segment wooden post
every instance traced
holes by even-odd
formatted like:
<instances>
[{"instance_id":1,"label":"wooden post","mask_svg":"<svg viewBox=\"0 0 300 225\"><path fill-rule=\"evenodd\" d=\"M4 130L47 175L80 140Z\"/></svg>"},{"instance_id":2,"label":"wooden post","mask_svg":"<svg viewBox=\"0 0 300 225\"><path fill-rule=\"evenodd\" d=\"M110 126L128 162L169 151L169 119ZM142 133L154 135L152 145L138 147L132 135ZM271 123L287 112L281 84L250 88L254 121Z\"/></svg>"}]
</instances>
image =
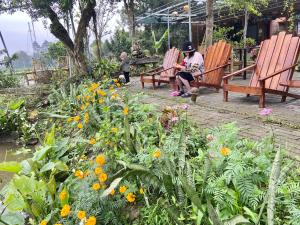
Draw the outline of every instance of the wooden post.
<instances>
[{"instance_id":1,"label":"wooden post","mask_svg":"<svg viewBox=\"0 0 300 225\"><path fill-rule=\"evenodd\" d=\"M11 58L10 56L7 48L3 37L1 31L0 32L0 37L5 50L6 54L8 58L8 63L10 68L10 72L12 76L13 74L13 67L12 63Z\"/></svg>"}]
</instances>

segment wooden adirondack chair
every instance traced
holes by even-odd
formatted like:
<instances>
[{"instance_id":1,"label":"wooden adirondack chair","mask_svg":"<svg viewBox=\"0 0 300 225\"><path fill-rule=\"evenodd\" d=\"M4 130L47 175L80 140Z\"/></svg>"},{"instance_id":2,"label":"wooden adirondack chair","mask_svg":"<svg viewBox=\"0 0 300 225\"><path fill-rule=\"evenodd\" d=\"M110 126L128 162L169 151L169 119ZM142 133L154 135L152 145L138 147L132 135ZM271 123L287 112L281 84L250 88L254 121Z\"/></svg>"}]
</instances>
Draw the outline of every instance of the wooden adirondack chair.
<instances>
[{"instance_id":1,"label":"wooden adirondack chair","mask_svg":"<svg viewBox=\"0 0 300 225\"><path fill-rule=\"evenodd\" d=\"M141 74L140 80L142 85L142 88L144 88L144 83L152 83L153 87L154 89L156 81L158 84L158 86L162 83L169 83L174 86L175 84L175 68L172 66L179 61L180 57L180 52L177 48L172 48L166 52L163 62L163 65L159 67L149 71ZM155 77L158 76L159 74L159 77Z\"/></svg>"},{"instance_id":2,"label":"wooden adirondack chair","mask_svg":"<svg viewBox=\"0 0 300 225\"><path fill-rule=\"evenodd\" d=\"M232 49L231 45L222 40L220 40L220 41L209 47L206 54L204 58L204 64L205 72L203 75L203 77L201 81L196 75L196 80L192 82L191 81L191 86L198 87L204 86L205 87L209 87L216 88L218 91L221 87L222 79L225 74L225 68L229 65L230 65L228 62L231 55Z\"/></svg>"},{"instance_id":3,"label":"wooden adirondack chair","mask_svg":"<svg viewBox=\"0 0 300 225\"><path fill-rule=\"evenodd\" d=\"M282 102L284 102L287 96L296 98L300 98L299 95L288 93L289 89L294 84L292 80L293 74L299 55L300 37L292 37L292 35L285 32L281 32L277 35L274 35L269 39L262 42L255 64L228 75L224 77L224 83L223 87L224 93L224 101L228 101L228 91L246 93L247 96L254 95L259 96L259 108L265 108L265 94L268 93L280 95L282 96ZM253 72L249 86L232 85L228 84L229 78L251 69Z\"/></svg>"}]
</instances>

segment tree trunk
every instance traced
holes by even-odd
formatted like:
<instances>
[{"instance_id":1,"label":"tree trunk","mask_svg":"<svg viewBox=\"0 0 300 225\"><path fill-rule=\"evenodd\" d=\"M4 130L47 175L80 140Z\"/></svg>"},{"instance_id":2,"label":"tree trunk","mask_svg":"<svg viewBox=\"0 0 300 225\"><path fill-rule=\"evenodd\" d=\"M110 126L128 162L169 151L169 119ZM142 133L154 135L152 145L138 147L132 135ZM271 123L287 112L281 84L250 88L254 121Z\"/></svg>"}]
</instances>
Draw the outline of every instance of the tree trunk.
<instances>
[{"instance_id":1,"label":"tree trunk","mask_svg":"<svg viewBox=\"0 0 300 225\"><path fill-rule=\"evenodd\" d=\"M246 48L247 31L248 29L249 13L247 9L245 9L244 28L243 34L244 48Z\"/></svg>"},{"instance_id":2,"label":"tree trunk","mask_svg":"<svg viewBox=\"0 0 300 225\"><path fill-rule=\"evenodd\" d=\"M212 46L213 38L213 28L214 24L213 7L213 0L207 0L206 5L206 27L205 40L205 44L206 50L211 44Z\"/></svg>"},{"instance_id":3,"label":"tree trunk","mask_svg":"<svg viewBox=\"0 0 300 225\"><path fill-rule=\"evenodd\" d=\"M93 16L93 24L95 39L97 51L96 50L97 54L97 58L100 62L101 57L100 46L99 42L99 38L97 26L97 18L95 10L94 9Z\"/></svg>"},{"instance_id":4,"label":"tree trunk","mask_svg":"<svg viewBox=\"0 0 300 225\"><path fill-rule=\"evenodd\" d=\"M136 31L135 28L135 15L134 11L135 9L134 0L129 0L129 2L125 1L127 0L122 0L124 1L125 10L128 17L129 26L130 34L130 35L132 39L133 40L135 36Z\"/></svg>"}]
</instances>

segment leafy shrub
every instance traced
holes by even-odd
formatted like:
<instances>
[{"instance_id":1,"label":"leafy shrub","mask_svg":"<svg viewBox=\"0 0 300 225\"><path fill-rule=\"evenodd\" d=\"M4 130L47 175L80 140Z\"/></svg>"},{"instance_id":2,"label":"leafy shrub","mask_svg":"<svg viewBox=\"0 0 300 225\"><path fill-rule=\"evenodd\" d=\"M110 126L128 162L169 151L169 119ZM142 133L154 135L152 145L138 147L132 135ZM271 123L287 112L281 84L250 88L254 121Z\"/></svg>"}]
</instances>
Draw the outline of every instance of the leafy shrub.
<instances>
[{"instance_id":1,"label":"leafy shrub","mask_svg":"<svg viewBox=\"0 0 300 225\"><path fill-rule=\"evenodd\" d=\"M20 77L16 76L17 75L12 75L5 73L1 71L0 72L0 88L7 88L18 87L20 82Z\"/></svg>"}]
</instances>

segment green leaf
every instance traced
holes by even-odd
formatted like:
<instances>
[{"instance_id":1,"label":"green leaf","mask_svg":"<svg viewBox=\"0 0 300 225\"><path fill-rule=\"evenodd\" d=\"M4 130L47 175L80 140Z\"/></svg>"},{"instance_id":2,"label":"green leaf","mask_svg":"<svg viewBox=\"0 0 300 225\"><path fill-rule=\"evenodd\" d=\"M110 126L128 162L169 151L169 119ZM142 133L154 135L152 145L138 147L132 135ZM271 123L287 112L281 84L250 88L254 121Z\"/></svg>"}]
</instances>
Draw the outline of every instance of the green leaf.
<instances>
[{"instance_id":1,"label":"green leaf","mask_svg":"<svg viewBox=\"0 0 300 225\"><path fill-rule=\"evenodd\" d=\"M6 223L10 225L23 225L25 224L25 220L23 216L19 213L15 213L10 212L6 213L0 217L1 220ZM1 221L0 223L1 225Z\"/></svg>"},{"instance_id":2,"label":"green leaf","mask_svg":"<svg viewBox=\"0 0 300 225\"><path fill-rule=\"evenodd\" d=\"M216 211L213 207L210 201L208 199L207 203L209 218L212 220L213 224L214 225L223 225L223 224Z\"/></svg>"},{"instance_id":3,"label":"green leaf","mask_svg":"<svg viewBox=\"0 0 300 225\"><path fill-rule=\"evenodd\" d=\"M49 152L52 147L53 146L44 146L46 147L41 147L43 148L38 151L34 153L34 157L33 158L34 161L39 161L43 160L46 156L48 152Z\"/></svg>"},{"instance_id":4,"label":"green leaf","mask_svg":"<svg viewBox=\"0 0 300 225\"><path fill-rule=\"evenodd\" d=\"M41 168L40 172L43 173L53 169L55 167L55 163L51 162L50 162L46 164Z\"/></svg>"},{"instance_id":5,"label":"green leaf","mask_svg":"<svg viewBox=\"0 0 300 225\"><path fill-rule=\"evenodd\" d=\"M253 224L250 222L241 215L238 215L232 218L233 219L228 220L223 224L225 225L244 225L251 224L249 225Z\"/></svg>"},{"instance_id":6,"label":"green leaf","mask_svg":"<svg viewBox=\"0 0 300 225\"><path fill-rule=\"evenodd\" d=\"M187 179L181 176L180 177L180 181L181 179L182 186L187 196L198 209L199 210L203 209L202 208L201 200L200 199L197 192L195 191L193 187L189 185Z\"/></svg>"},{"instance_id":7,"label":"green leaf","mask_svg":"<svg viewBox=\"0 0 300 225\"><path fill-rule=\"evenodd\" d=\"M52 147L55 143L55 125L53 125L50 132L51 133L47 132L45 136L44 143L46 145L52 145Z\"/></svg>"},{"instance_id":8,"label":"green leaf","mask_svg":"<svg viewBox=\"0 0 300 225\"><path fill-rule=\"evenodd\" d=\"M18 173L22 170L22 166L21 163L14 161L9 161L11 162L6 162L0 163L0 171L2 171L14 173Z\"/></svg>"},{"instance_id":9,"label":"green leaf","mask_svg":"<svg viewBox=\"0 0 300 225\"><path fill-rule=\"evenodd\" d=\"M16 110L20 108L25 102L24 100L16 100L18 101L11 102L8 106L9 109L12 110Z\"/></svg>"}]
</instances>

